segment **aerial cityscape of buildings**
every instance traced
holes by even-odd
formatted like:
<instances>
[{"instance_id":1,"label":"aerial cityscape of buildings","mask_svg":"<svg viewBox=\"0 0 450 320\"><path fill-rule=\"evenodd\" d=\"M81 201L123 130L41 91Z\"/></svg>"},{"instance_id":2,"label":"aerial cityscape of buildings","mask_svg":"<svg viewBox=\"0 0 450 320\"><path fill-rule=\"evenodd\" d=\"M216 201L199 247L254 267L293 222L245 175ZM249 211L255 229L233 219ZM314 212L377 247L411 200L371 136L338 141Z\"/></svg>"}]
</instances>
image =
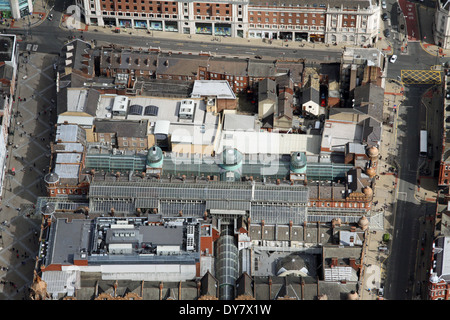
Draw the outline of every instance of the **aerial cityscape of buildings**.
<instances>
[{"instance_id":1,"label":"aerial cityscape of buildings","mask_svg":"<svg viewBox=\"0 0 450 320\"><path fill-rule=\"evenodd\" d=\"M63 300L420 300L450 299L450 188L450 147L447 136L450 125L450 70L446 58L450 51L449 3L442 1L316 0L294 1L213 1L76 0L65 4L54 1L0 1L0 81L2 93L0 143L0 183L2 190L0 209L0 265L0 299ZM411 27L411 5L420 19L433 21L420 30ZM77 29L64 25L73 14L79 19ZM17 288L17 279L29 279Z\"/></svg>"}]
</instances>

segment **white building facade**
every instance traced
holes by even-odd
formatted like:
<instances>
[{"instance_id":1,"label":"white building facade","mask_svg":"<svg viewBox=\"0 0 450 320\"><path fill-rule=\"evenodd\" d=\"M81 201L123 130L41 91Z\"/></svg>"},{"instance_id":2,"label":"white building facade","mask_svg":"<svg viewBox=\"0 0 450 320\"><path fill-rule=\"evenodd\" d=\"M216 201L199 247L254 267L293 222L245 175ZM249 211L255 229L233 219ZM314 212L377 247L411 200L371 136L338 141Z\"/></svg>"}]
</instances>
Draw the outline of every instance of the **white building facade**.
<instances>
[{"instance_id":1,"label":"white building facade","mask_svg":"<svg viewBox=\"0 0 450 320\"><path fill-rule=\"evenodd\" d=\"M435 18L433 24L434 43L439 46L445 49L450 48L450 16L449 11L450 5L450 1L441 1L437 1L435 14Z\"/></svg>"},{"instance_id":2,"label":"white building facade","mask_svg":"<svg viewBox=\"0 0 450 320\"><path fill-rule=\"evenodd\" d=\"M278 39L289 41L301 41L333 43L344 43L367 46L372 45L377 41L381 10L376 0L341 0L330 3L325 2L321 3L314 0L305 0L300 3L292 0L280 0L273 2L268 2L261 0L240 0L205 2L201 0L177 1L147 1L139 0L123 4L116 0L76 0L76 5L80 8L82 18L86 24L90 25L148 29L149 32L154 31L176 32L186 34L201 34L217 36L226 36L247 38Z\"/></svg>"}]
</instances>

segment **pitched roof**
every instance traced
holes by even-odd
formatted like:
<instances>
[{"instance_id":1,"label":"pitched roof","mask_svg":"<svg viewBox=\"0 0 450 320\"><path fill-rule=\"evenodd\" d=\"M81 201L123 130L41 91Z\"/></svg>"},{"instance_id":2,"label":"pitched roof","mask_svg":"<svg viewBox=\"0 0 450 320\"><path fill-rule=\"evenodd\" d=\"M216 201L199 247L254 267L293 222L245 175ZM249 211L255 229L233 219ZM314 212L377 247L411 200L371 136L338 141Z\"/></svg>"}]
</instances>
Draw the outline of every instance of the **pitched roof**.
<instances>
[{"instance_id":1,"label":"pitched roof","mask_svg":"<svg viewBox=\"0 0 450 320\"><path fill-rule=\"evenodd\" d=\"M377 120L381 122L383 119L383 111L384 93L384 89L372 83L369 83L364 85L356 87L354 90L354 108L364 113L369 115Z\"/></svg>"},{"instance_id":2,"label":"pitched roof","mask_svg":"<svg viewBox=\"0 0 450 320\"><path fill-rule=\"evenodd\" d=\"M303 89L302 94L301 103L303 104L308 102L311 101L315 102L319 104L320 102L320 94L318 90L311 86L310 86Z\"/></svg>"},{"instance_id":3,"label":"pitched roof","mask_svg":"<svg viewBox=\"0 0 450 320\"><path fill-rule=\"evenodd\" d=\"M277 111L277 116L280 117L285 116L292 120L293 117L293 110L294 112L293 103L293 95L288 92L284 91L279 94L278 98Z\"/></svg>"},{"instance_id":4,"label":"pitched roof","mask_svg":"<svg viewBox=\"0 0 450 320\"><path fill-rule=\"evenodd\" d=\"M258 99L259 101L263 101L267 99L271 100L276 103L277 99L276 83L275 81L268 78L267 78L258 82Z\"/></svg>"},{"instance_id":5,"label":"pitched roof","mask_svg":"<svg viewBox=\"0 0 450 320\"><path fill-rule=\"evenodd\" d=\"M147 131L148 121L117 120L98 120L98 119L94 121L95 130L96 132L111 133L116 133L118 137L132 137L143 138L147 137Z\"/></svg>"}]
</instances>

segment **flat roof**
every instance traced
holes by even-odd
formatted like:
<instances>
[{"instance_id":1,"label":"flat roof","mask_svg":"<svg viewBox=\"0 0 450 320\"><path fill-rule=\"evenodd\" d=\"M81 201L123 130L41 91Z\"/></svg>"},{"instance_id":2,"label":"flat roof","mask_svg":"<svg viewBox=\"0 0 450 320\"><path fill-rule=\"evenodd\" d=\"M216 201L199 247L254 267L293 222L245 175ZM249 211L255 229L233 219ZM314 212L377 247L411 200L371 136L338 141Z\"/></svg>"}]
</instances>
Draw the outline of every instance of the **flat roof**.
<instances>
[{"instance_id":1,"label":"flat roof","mask_svg":"<svg viewBox=\"0 0 450 320\"><path fill-rule=\"evenodd\" d=\"M255 128L255 121L256 119L254 115L247 115L232 113L224 113L223 128L225 130L254 130Z\"/></svg>"},{"instance_id":2,"label":"flat roof","mask_svg":"<svg viewBox=\"0 0 450 320\"><path fill-rule=\"evenodd\" d=\"M348 142L355 143L361 143L363 135L363 128L359 125L357 123L346 121L326 120L324 126L321 145L322 149L328 149L331 151L336 151L345 152L345 146Z\"/></svg>"},{"instance_id":3,"label":"flat roof","mask_svg":"<svg viewBox=\"0 0 450 320\"><path fill-rule=\"evenodd\" d=\"M89 233L91 226L91 220L78 219L74 219L70 222L66 219L57 219L51 229L51 233L49 241L49 251L47 255L46 265L53 264L59 264L66 265L73 264L74 255L75 256L79 255L81 249L88 249Z\"/></svg>"},{"instance_id":4,"label":"flat roof","mask_svg":"<svg viewBox=\"0 0 450 320\"><path fill-rule=\"evenodd\" d=\"M114 95L101 95L97 112L98 119L123 119L124 121L131 120L135 121L142 120L150 121L148 134L152 134L157 121L169 121L170 123L168 132L171 136L171 141L174 143L196 144L209 145L213 143L216 136L219 117L211 113L206 112L206 105L204 100L199 98L171 98L147 96L141 96L129 97L129 106L142 106L140 114L128 114L125 116L119 117L111 116L110 109L114 100ZM179 117L180 104L184 100L192 100L195 104L195 108L192 119L183 119ZM145 110L147 106L152 106L157 112L152 115L146 115Z\"/></svg>"},{"instance_id":5,"label":"flat roof","mask_svg":"<svg viewBox=\"0 0 450 320\"><path fill-rule=\"evenodd\" d=\"M293 152L306 152L307 155L320 154L321 135L301 134L290 134L262 131L241 131L223 130L214 149L217 153L221 153L225 147L235 148L244 154L290 154Z\"/></svg>"},{"instance_id":6,"label":"flat roof","mask_svg":"<svg viewBox=\"0 0 450 320\"><path fill-rule=\"evenodd\" d=\"M196 80L190 97L197 98L204 96L215 96L220 99L237 99L227 80Z\"/></svg>"}]
</instances>

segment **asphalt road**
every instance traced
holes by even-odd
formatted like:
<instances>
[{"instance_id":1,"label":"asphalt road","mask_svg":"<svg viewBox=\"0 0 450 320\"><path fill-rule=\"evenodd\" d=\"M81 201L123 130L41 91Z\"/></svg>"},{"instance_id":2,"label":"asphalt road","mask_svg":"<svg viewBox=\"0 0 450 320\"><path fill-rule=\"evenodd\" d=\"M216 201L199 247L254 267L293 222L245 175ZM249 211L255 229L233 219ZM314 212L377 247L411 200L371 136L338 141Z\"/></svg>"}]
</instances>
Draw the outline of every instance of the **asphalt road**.
<instances>
[{"instance_id":1,"label":"asphalt road","mask_svg":"<svg viewBox=\"0 0 450 320\"><path fill-rule=\"evenodd\" d=\"M270 47L263 47L240 44L239 45L227 44L215 41L193 42L186 41L184 42L179 39L161 38L156 38L151 36L139 37L122 34L118 35L113 33L109 34L101 32L91 32L67 31L54 26L55 17L54 21L46 21L40 25L33 28L31 35L28 35L26 40L21 43L21 49L23 50L27 43L39 44L38 51L46 53L58 53L65 41L67 41L69 36L78 36L83 35L84 40L89 41L95 39L98 45L114 43L122 46L149 48L147 47L159 48L163 51L184 52L197 52L201 51L214 53L219 56L249 56L260 55L266 58L268 57L275 58L283 57L296 59L303 58L310 60L327 61L339 61L342 53L336 49L330 48L326 51L319 51L312 47L297 48L276 46ZM11 31L16 34L27 34L27 30L16 29Z\"/></svg>"}]
</instances>

